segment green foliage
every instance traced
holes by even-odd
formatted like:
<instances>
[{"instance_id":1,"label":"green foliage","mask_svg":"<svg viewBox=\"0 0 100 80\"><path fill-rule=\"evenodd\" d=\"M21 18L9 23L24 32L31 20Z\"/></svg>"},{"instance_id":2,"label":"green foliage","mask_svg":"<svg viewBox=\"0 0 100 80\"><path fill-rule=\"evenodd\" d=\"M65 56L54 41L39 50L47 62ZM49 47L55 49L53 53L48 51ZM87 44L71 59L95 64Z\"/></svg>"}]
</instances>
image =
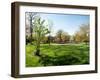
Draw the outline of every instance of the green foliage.
<instances>
[{"instance_id":1,"label":"green foliage","mask_svg":"<svg viewBox=\"0 0 100 80\"><path fill-rule=\"evenodd\" d=\"M33 26L33 30L34 34L33 32L35 41L36 51L35 52L38 57L40 54L40 44L44 36L49 33L48 27L47 29L46 26L44 24L45 20L42 20L41 17L37 16L38 17L35 17L33 24L34 28Z\"/></svg>"},{"instance_id":2,"label":"green foliage","mask_svg":"<svg viewBox=\"0 0 100 80\"><path fill-rule=\"evenodd\" d=\"M72 65L85 64L89 64L89 45L83 44L74 44L70 45L72 44L66 45L53 45L49 46L48 44L41 44L41 49L40 47L41 53L42 56L39 57L34 55L33 53L35 49L35 46L33 45L27 45L26 48L26 66L28 67L43 66L51 66L66 65Z\"/></svg>"}]
</instances>

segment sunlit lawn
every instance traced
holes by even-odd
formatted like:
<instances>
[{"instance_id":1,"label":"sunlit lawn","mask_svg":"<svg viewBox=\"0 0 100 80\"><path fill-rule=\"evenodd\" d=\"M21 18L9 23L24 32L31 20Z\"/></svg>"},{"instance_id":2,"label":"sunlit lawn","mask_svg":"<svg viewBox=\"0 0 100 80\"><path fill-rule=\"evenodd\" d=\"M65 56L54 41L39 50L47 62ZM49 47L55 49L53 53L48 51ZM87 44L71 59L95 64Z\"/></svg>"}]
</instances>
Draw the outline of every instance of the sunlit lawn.
<instances>
[{"instance_id":1,"label":"sunlit lawn","mask_svg":"<svg viewBox=\"0 0 100 80\"><path fill-rule=\"evenodd\" d=\"M43 44L41 45L40 54L43 56L38 57L40 56L35 56L34 54L35 50L35 46L30 44L26 45L26 67L30 67L43 66L53 66L68 65L72 65L85 64L89 64L89 45L83 44L72 44L60 45L62 44L58 45L54 44L52 46L52 43L49 47L49 44Z\"/></svg>"}]
</instances>

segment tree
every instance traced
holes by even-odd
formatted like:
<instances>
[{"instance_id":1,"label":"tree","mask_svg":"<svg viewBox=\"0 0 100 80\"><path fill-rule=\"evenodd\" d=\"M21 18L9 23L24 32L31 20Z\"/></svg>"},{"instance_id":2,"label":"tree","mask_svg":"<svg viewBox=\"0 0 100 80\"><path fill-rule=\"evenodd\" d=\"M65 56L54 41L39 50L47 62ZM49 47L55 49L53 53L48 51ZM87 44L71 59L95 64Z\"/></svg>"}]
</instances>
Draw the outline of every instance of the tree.
<instances>
[{"instance_id":1,"label":"tree","mask_svg":"<svg viewBox=\"0 0 100 80\"><path fill-rule=\"evenodd\" d=\"M62 41L62 36L63 30L58 30L58 32L56 34L57 39L59 42L60 44Z\"/></svg>"},{"instance_id":2,"label":"tree","mask_svg":"<svg viewBox=\"0 0 100 80\"><path fill-rule=\"evenodd\" d=\"M89 24L84 24L80 26L80 30L82 37L82 42L84 42L88 43L89 41Z\"/></svg>"},{"instance_id":3,"label":"tree","mask_svg":"<svg viewBox=\"0 0 100 80\"><path fill-rule=\"evenodd\" d=\"M74 41L77 43L82 42L82 38L81 37L80 32L76 32L74 36Z\"/></svg>"},{"instance_id":4,"label":"tree","mask_svg":"<svg viewBox=\"0 0 100 80\"><path fill-rule=\"evenodd\" d=\"M74 38L75 42L83 42L88 43L89 41L89 24L82 24L79 29L80 30L76 32Z\"/></svg>"},{"instance_id":5,"label":"tree","mask_svg":"<svg viewBox=\"0 0 100 80\"><path fill-rule=\"evenodd\" d=\"M49 43L49 47L52 39L51 33L52 33L53 22L52 21L48 19L47 21L47 25L46 25L48 28L50 32L49 31L48 37L48 41L47 42Z\"/></svg>"},{"instance_id":6,"label":"tree","mask_svg":"<svg viewBox=\"0 0 100 80\"><path fill-rule=\"evenodd\" d=\"M63 32L61 36L63 44L64 43L69 42L70 38L70 36L67 32Z\"/></svg>"},{"instance_id":7,"label":"tree","mask_svg":"<svg viewBox=\"0 0 100 80\"><path fill-rule=\"evenodd\" d=\"M36 12L32 13L34 12L26 12L26 19L28 20L30 28L30 39L32 43L32 38L33 28L33 24L32 23L34 19L37 14Z\"/></svg>"},{"instance_id":8,"label":"tree","mask_svg":"<svg viewBox=\"0 0 100 80\"><path fill-rule=\"evenodd\" d=\"M70 39L70 37L68 33L63 31L64 30L58 30L58 32L56 34L56 41L60 43L65 43L69 41Z\"/></svg>"},{"instance_id":9,"label":"tree","mask_svg":"<svg viewBox=\"0 0 100 80\"><path fill-rule=\"evenodd\" d=\"M46 20L42 20L40 16L36 16L33 23L33 28L34 36L36 47L35 55L40 56L40 44L44 36L49 33L49 32L48 28L44 25L45 21Z\"/></svg>"}]
</instances>

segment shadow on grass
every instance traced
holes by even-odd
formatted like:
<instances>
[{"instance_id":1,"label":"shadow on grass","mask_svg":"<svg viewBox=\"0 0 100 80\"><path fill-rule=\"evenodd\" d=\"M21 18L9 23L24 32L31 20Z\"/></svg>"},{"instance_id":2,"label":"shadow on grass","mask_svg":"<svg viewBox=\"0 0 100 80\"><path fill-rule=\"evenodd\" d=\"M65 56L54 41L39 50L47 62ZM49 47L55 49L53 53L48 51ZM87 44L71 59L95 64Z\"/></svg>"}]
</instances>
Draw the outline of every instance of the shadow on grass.
<instances>
[{"instance_id":1,"label":"shadow on grass","mask_svg":"<svg viewBox=\"0 0 100 80\"><path fill-rule=\"evenodd\" d=\"M83 59L74 55L70 55L72 54L68 55L60 56L51 57L47 55L41 56L39 61L41 61L39 62L45 66L54 66L67 65L72 65L85 64L89 64L89 60L87 59L81 60Z\"/></svg>"}]
</instances>

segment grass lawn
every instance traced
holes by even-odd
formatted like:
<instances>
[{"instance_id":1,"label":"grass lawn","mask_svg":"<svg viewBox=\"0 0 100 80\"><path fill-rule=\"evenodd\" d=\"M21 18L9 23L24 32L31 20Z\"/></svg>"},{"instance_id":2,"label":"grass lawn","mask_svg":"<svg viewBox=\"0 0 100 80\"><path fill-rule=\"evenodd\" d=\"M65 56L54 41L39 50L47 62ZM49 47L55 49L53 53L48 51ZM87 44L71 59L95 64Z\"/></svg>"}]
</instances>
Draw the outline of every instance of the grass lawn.
<instances>
[{"instance_id":1,"label":"grass lawn","mask_svg":"<svg viewBox=\"0 0 100 80\"><path fill-rule=\"evenodd\" d=\"M32 67L47 66L53 66L68 65L72 65L85 64L89 64L89 45L83 44L72 44L60 45L62 44L58 45L50 45L50 46L47 44L41 44L40 54L43 55L39 57L34 55L35 50L35 46L33 45L28 44L27 46L26 44L26 67Z\"/></svg>"}]
</instances>

